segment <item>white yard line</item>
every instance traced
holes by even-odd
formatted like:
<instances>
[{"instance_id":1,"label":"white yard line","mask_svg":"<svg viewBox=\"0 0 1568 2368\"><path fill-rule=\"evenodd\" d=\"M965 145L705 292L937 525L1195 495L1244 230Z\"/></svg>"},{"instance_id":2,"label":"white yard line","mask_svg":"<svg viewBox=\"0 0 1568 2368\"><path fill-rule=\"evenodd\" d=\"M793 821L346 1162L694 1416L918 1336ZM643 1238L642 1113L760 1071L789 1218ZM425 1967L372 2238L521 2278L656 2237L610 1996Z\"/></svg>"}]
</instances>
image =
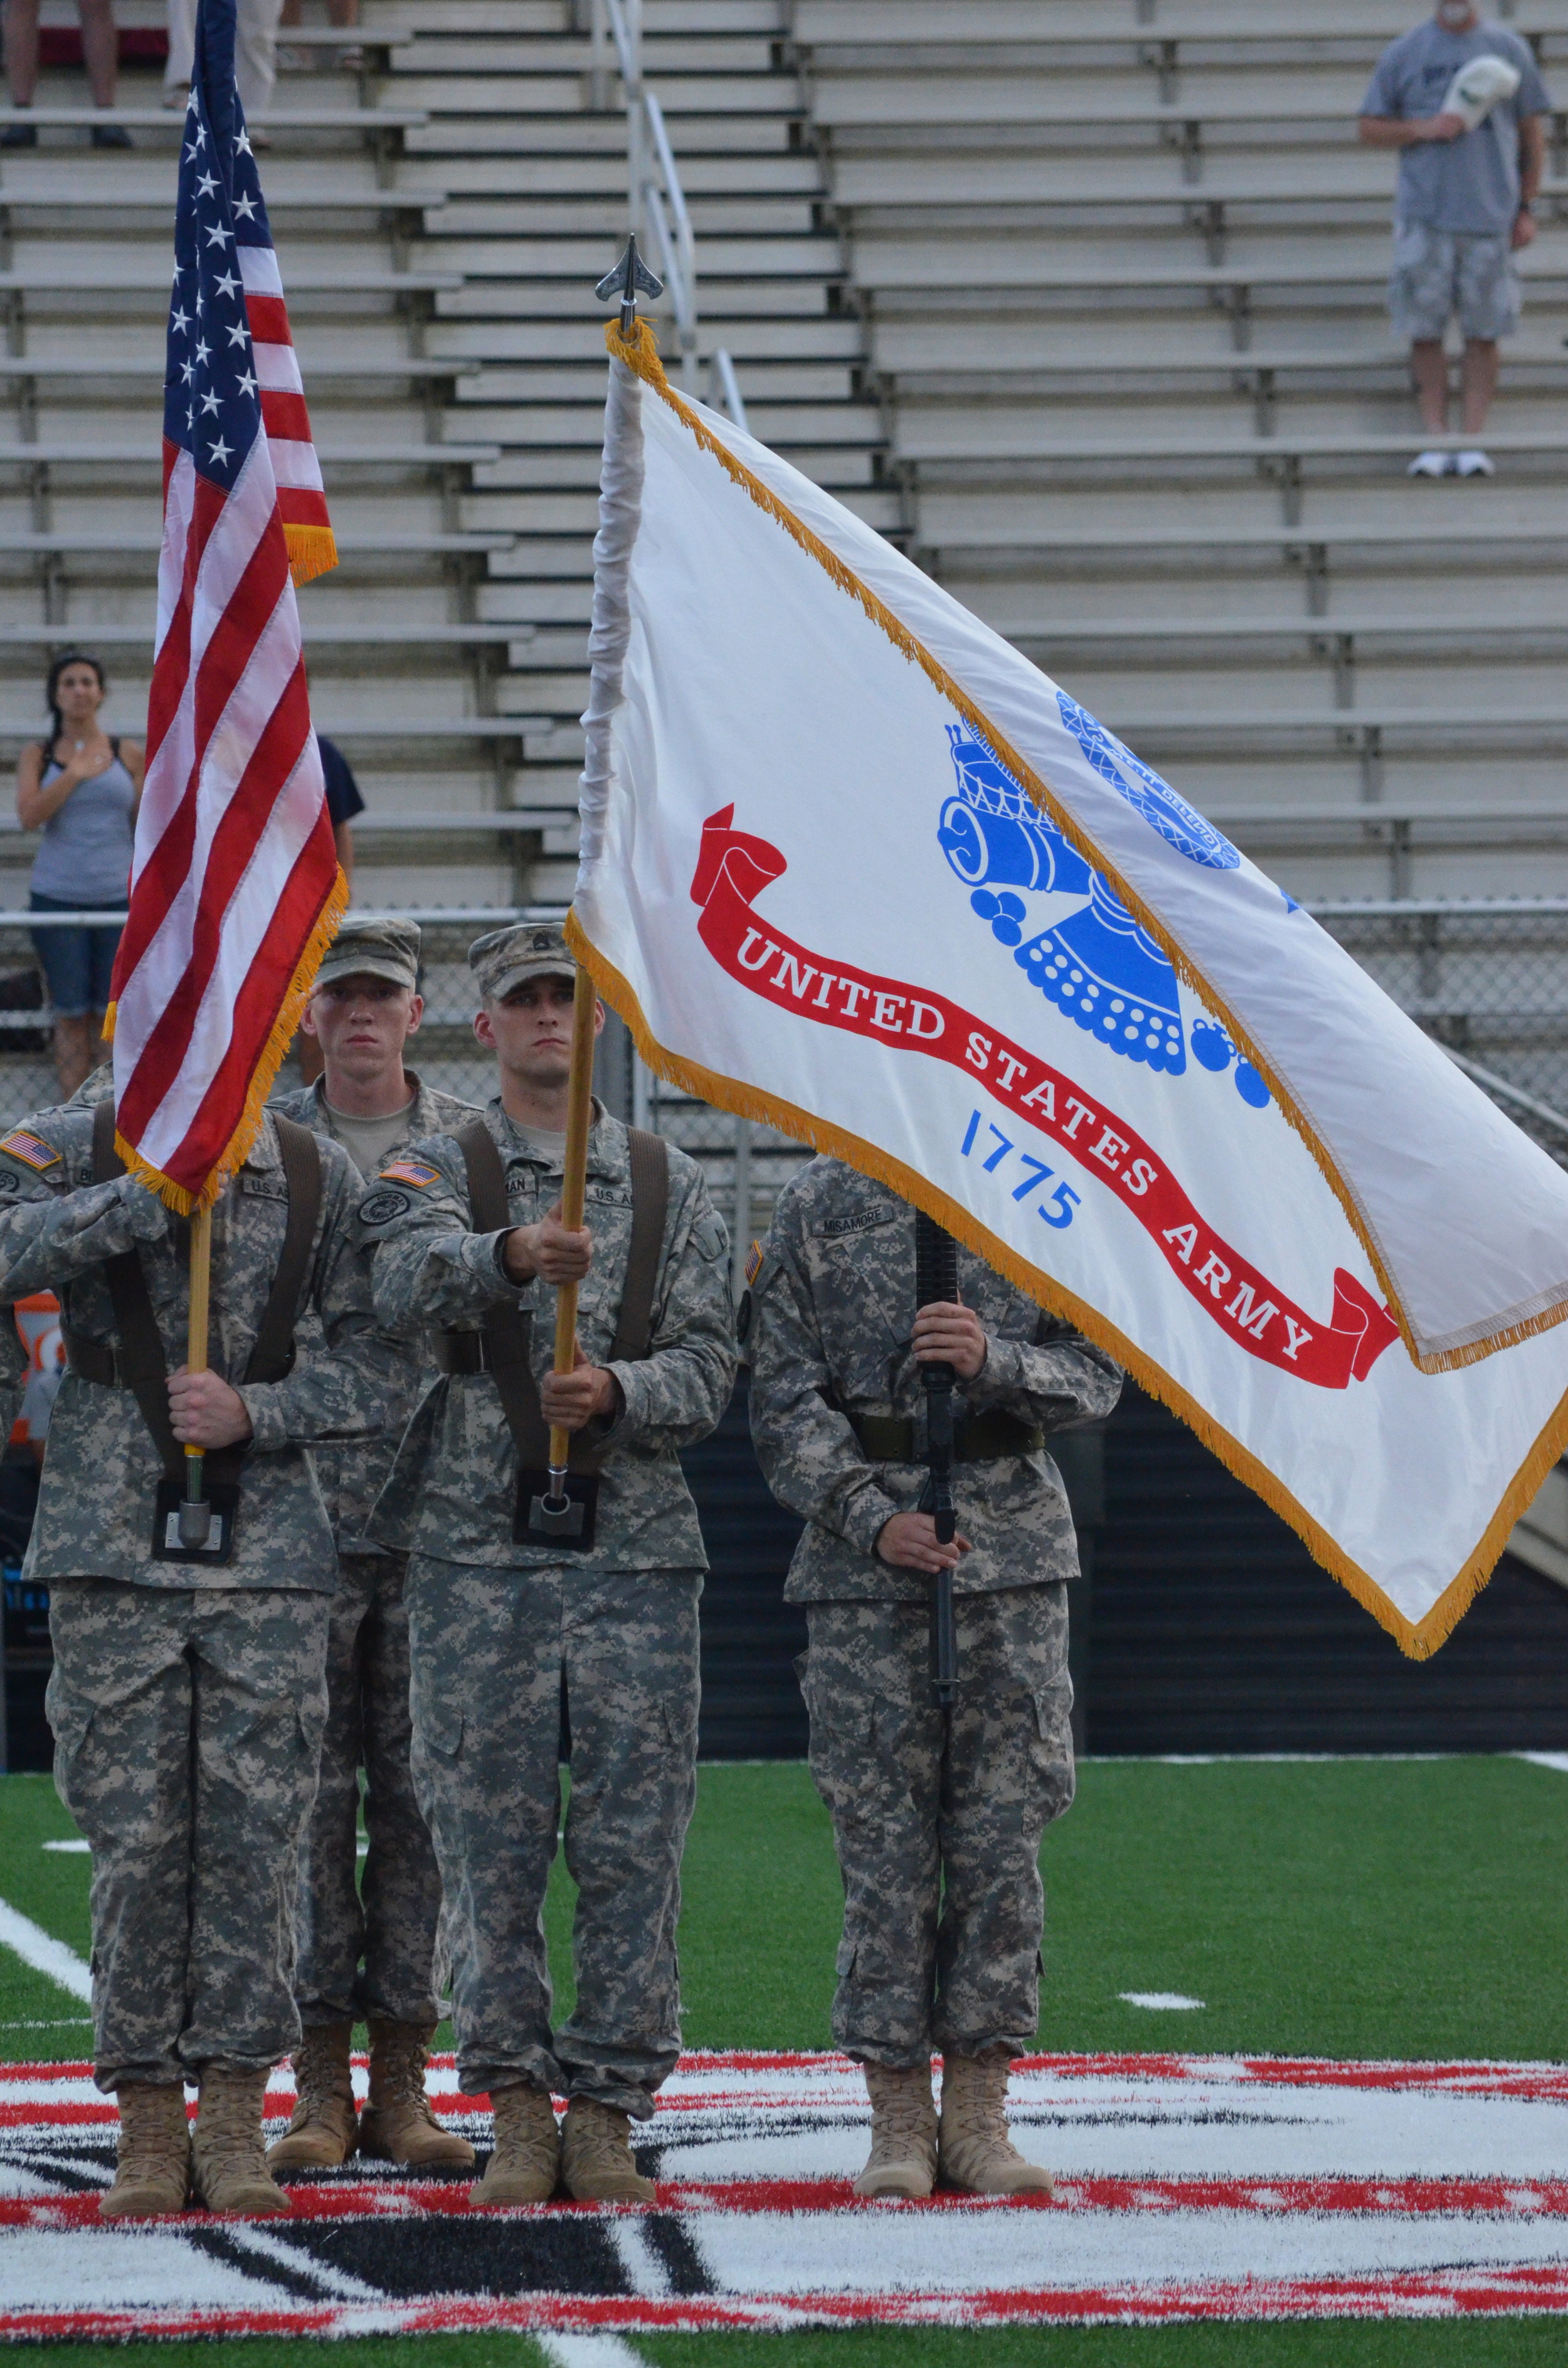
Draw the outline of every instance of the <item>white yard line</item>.
<instances>
[{"instance_id":1,"label":"white yard line","mask_svg":"<svg viewBox=\"0 0 1568 2368\"><path fill-rule=\"evenodd\" d=\"M1568 1752L1539 1751L1520 1751L1511 1756L1532 1764L1562 1772L1568 1772Z\"/></svg>"},{"instance_id":2,"label":"white yard line","mask_svg":"<svg viewBox=\"0 0 1568 2368\"><path fill-rule=\"evenodd\" d=\"M4 1900L0 1900L0 1945L9 1949L31 1967L42 1973L70 1995L90 2005L93 1997L90 1967L66 1945Z\"/></svg>"},{"instance_id":3,"label":"white yard line","mask_svg":"<svg viewBox=\"0 0 1568 2368\"><path fill-rule=\"evenodd\" d=\"M1119 1993L1120 2000L1143 2009L1153 2011L1203 2010L1207 2002L1189 1995L1171 1992Z\"/></svg>"},{"instance_id":4,"label":"white yard line","mask_svg":"<svg viewBox=\"0 0 1568 2368\"><path fill-rule=\"evenodd\" d=\"M613 2334L559 2334L530 2330L532 2340L554 2368L647 2368L646 2357L620 2337Z\"/></svg>"}]
</instances>

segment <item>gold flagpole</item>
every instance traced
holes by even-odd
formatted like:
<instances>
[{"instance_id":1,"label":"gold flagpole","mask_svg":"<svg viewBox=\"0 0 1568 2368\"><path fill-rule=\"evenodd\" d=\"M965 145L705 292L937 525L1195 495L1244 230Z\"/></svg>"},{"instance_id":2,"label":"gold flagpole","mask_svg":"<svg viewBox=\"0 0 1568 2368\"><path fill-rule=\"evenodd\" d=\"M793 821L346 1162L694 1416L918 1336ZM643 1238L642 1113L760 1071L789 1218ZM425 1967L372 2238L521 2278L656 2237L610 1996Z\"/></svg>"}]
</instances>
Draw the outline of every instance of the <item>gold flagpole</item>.
<instances>
[{"instance_id":1,"label":"gold flagpole","mask_svg":"<svg viewBox=\"0 0 1568 2368\"><path fill-rule=\"evenodd\" d=\"M193 1212L190 1228L190 1280L187 1367L191 1373L206 1372L209 1360L210 1298L212 1210L207 1205ZM186 1490L179 1519L179 1533L182 1544L203 1545L209 1541L211 1511L205 1498L204 1451L187 1442L186 1446Z\"/></svg>"},{"instance_id":2,"label":"gold flagpole","mask_svg":"<svg viewBox=\"0 0 1568 2368\"><path fill-rule=\"evenodd\" d=\"M561 1221L567 1229L579 1230L584 1224L587 1144L591 1120L597 988L589 972L579 962L576 971ZM574 1368L578 1287L574 1281L559 1287L557 1301L553 1372L567 1374ZM571 1434L560 1428L552 1428L550 1436L550 1487L544 1503L553 1508L563 1507Z\"/></svg>"}]
</instances>

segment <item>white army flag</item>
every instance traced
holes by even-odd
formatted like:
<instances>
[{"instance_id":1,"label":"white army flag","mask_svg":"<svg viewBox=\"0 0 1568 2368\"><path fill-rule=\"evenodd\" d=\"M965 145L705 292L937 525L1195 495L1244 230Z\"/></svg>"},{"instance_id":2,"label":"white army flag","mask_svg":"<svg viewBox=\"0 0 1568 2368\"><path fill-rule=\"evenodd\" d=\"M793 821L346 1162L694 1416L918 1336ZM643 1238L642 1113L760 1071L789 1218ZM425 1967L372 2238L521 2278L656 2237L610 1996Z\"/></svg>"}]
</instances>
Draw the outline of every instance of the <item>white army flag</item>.
<instances>
[{"instance_id":1,"label":"white army flag","mask_svg":"<svg viewBox=\"0 0 1568 2368\"><path fill-rule=\"evenodd\" d=\"M1070 1317L1188 1421L1414 1655L1436 1648L1480 1587L1568 1430L1568 1178L1470 1083L1300 906L1072 698L832 498L727 421L672 392L642 324L624 344L613 328L574 928L580 950L654 1069L720 1106L770 1122L890 1181L1049 1307Z\"/></svg>"}]
</instances>

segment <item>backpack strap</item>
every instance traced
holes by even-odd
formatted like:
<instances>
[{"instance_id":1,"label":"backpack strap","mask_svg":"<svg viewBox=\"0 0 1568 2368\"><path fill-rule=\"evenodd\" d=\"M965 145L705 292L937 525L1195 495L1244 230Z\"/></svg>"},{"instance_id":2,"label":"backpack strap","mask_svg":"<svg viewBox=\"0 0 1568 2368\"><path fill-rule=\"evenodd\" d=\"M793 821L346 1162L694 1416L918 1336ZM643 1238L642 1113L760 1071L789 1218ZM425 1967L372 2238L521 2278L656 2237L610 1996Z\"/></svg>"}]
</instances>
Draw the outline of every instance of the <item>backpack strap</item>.
<instances>
[{"instance_id":1,"label":"backpack strap","mask_svg":"<svg viewBox=\"0 0 1568 2368\"><path fill-rule=\"evenodd\" d=\"M530 1470L548 1465L549 1435L529 1357L531 1321L518 1307L503 1304L492 1306L482 1331L483 1367L493 1377L522 1469ZM503 1232L512 1225L502 1159L493 1137L483 1121L471 1121L455 1137L464 1158L473 1231L484 1234Z\"/></svg>"},{"instance_id":2,"label":"backpack strap","mask_svg":"<svg viewBox=\"0 0 1568 2368\"><path fill-rule=\"evenodd\" d=\"M669 1159L665 1138L633 1127L629 1132L632 1219L625 1277L616 1331L607 1362L633 1361L646 1358L651 1341L654 1298L669 1199Z\"/></svg>"},{"instance_id":3,"label":"backpack strap","mask_svg":"<svg viewBox=\"0 0 1568 2368\"><path fill-rule=\"evenodd\" d=\"M309 1275L311 1254L322 1201L322 1169L318 1139L312 1131L273 1112L289 1195L289 1207L284 1243L244 1379L248 1383L267 1383L283 1380L292 1369L295 1357L294 1332Z\"/></svg>"},{"instance_id":4,"label":"backpack strap","mask_svg":"<svg viewBox=\"0 0 1568 2368\"><path fill-rule=\"evenodd\" d=\"M665 1141L644 1131L630 1129L632 1218L621 1300L608 1362L641 1360L650 1351L654 1298L669 1196L669 1161ZM543 1470L548 1464L549 1434L529 1356L532 1321L516 1307L494 1306L478 1338L480 1358L472 1361L457 1344L473 1342L474 1336L447 1332L441 1362L449 1372L489 1371L493 1376L522 1470ZM502 1232L512 1225L502 1158L487 1126L473 1121L455 1137L464 1156L473 1231ZM598 1468L603 1446L588 1430L572 1435L570 1469L586 1472Z\"/></svg>"},{"instance_id":5,"label":"backpack strap","mask_svg":"<svg viewBox=\"0 0 1568 2368\"><path fill-rule=\"evenodd\" d=\"M244 1377L245 1383L279 1382L291 1371L295 1354L294 1330L308 1278L312 1246L322 1201L322 1175L318 1142L310 1131L274 1114L290 1197L285 1237ZM119 1384L132 1391L169 1479L183 1479L185 1451L174 1437L168 1411L166 1360L140 1254L134 1249L104 1261L119 1345L113 1370ZM115 1144L115 1106L106 1099L94 1111L94 1180L102 1184L125 1172ZM237 1450L210 1452L207 1467L214 1479L233 1478L241 1460Z\"/></svg>"},{"instance_id":6,"label":"backpack strap","mask_svg":"<svg viewBox=\"0 0 1568 2368\"><path fill-rule=\"evenodd\" d=\"M132 1249L105 1260L104 1270L111 1302L119 1346L114 1367L119 1385L131 1390L169 1480L183 1479L185 1452L172 1432L166 1388L167 1370L158 1326L138 1250ZM107 1099L95 1108L93 1129L93 1171L95 1183L103 1184L125 1173L124 1164L115 1145L115 1107Z\"/></svg>"}]
</instances>

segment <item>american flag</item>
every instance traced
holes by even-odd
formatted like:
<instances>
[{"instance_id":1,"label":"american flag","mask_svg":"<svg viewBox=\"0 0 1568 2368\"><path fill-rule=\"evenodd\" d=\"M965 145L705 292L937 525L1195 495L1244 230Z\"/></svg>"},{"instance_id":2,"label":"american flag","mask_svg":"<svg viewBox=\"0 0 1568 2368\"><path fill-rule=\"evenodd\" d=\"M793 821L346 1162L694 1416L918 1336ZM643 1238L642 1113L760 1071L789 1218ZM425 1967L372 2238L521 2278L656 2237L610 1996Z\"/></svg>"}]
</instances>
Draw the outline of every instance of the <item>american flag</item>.
<instances>
[{"instance_id":1,"label":"american flag","mask_svg":"<svg viewBox=\"0 0 1568 2368\"><path fill-rule=\"evenodd\" d=\"M181 149L165 410L165 515L145 787L137 822L129 916L116 962L112 1026L119 1143L125 1162L180 1211L210 1203L248 1150L322 954L346 904L311 716L294 585L335 564L335 553L257 171L234 85L235 0L200 0L193 80Z\"/></svg>"}]
</instances>

